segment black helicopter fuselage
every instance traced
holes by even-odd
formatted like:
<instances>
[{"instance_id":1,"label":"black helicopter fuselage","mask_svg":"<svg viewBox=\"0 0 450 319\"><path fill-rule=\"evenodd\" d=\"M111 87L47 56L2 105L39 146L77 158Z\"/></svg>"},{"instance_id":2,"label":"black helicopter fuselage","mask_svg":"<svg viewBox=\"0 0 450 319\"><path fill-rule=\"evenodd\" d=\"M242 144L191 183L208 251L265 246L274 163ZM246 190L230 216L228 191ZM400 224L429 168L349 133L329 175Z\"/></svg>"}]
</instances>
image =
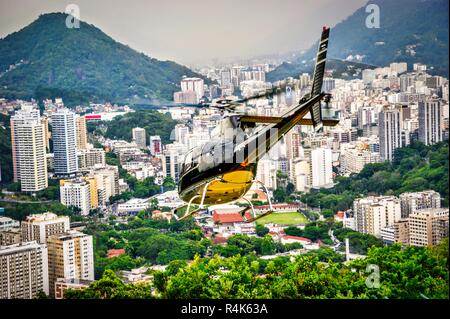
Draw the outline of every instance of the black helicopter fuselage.
<instances>
[{"instance_id":1,"label":"black helicopter fuselage","mask_svg":"<svg viewBox=\"0 0 450 319\"><path fill-rule=\"evenodd\" d=\"M233 139L212 141L199 148L190 151L187 155L181 171L178 187L178 191L181 199L187 202L191 201L196 204L200 204L203 200L204 205L212 205L233 202L245 195L252 185L256 175L258 161L287 133L308 113L312 105L320 102L325 95L321 93L305 102L294 107L287 112L279 123L264 126L260 131L245 138L243 142L238 143L235 136ZM206 189L204 199L202 194ZM220 156L216 155L220 150Z\"/></svg>"}]
</instances>

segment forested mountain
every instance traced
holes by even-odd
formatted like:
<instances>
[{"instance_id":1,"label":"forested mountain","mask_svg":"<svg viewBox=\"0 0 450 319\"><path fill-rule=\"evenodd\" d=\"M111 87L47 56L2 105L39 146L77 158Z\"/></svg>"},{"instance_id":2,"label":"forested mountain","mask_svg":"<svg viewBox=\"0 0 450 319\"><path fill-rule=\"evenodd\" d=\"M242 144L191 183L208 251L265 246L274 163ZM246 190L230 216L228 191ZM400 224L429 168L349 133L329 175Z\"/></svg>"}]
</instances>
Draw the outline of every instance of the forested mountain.
<instances>
[{"instance_id":1,"label":"forested mountain","mask_svg":"<svg viewBox=\"0 0 450 319\"><path fill-rule=\"evenodd\" d=\"M350 16L331 29L328 55L330 58L345 59L357 55L363 56L362 63L380 66L386 66L393 62L407 62L411 68L412 64L418 62L426 64L431 68L431 73L446 76L449 72L448 58L449 54L449 22L448 18L449 4L448 0L370 0L367 4L375 4L379 7L380 17L380 28L366 28L366 20L370 13L366 12L366 4ZM291 63L291 71L288 75L298 77L298 70L302 68L303 60L307 63L315 57L318 43L315 44ZM286 67L282 65L268 74L267 78L272 81L286 77Z\"/></svg>"},{"instance_id":2,"label":"forested mountain","mask_svg":"<svg viewBox=\"0 0 450 319\"><path fill-rule=\"evenodd\" d=\"M116 41L91 24L80 22L80 28L67 28L65 22L68 15L61 13L52 13L42 15L28 26L0 40L0 95L9 98L47 98L62 97L67 105L91 101L131 102L143 99L172 100L173 92L177 91L182 76L200 76L189 69L174 62L157 60L136 51Z\"/></svg>"}]
</instances>

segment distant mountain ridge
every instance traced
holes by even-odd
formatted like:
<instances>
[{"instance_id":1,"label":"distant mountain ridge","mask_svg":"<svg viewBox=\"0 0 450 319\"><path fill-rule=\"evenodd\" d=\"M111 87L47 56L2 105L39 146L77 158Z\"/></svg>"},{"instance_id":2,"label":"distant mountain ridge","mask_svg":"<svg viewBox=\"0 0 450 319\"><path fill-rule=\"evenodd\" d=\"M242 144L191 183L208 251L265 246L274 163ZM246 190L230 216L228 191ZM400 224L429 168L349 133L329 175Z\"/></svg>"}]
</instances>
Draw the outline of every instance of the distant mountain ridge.
<instances>
[{"instance_id":1,"label":"distant mountain ridge","mask_svg":"<svg viewBox=\"0 0 450 319\"><path fill-rule=\"evenodd\" d=\"M386 66L393 62L407 62L410 68L417 62L427 64L431 69L431 73L448 77L449 71L448 61L449 57L449 23L448 18L449 0L372 0L331 29L328 57L345 60L350 56L358 55L363 56L361 63L380 66ZM302 61L309 61L314 58L318 43L316 42L312 47L299 56L291 63L292 71L288 73L283 65L268 73L267 79L273 81L281 79L287 76L299 76L295 72L302 69ZM369 14L365 11L367 4L376 4L380 10L380 28L367 28L365 22Z\"/></svg>"},{"instance_id":2,"label":"distant mountain ridge","mask_svg":"<svg viewBox=\"0 0 450 319\"><path fill-rule=\"evenodd\" d=\"M69 105L90 101L107 101L127 103L142 99L159 100L172 100L173 92L179 90L179 83L183 75L203 77L188 68L171 61L160 61L138 52L114 40L95 26L80 21L80 28L67 28L65 22L67 15L62 13L42 14L33 22L19 31L15 32L0 40L0 96L11 98L44 98L61 96Z\"/></svg>"}]
</instances>

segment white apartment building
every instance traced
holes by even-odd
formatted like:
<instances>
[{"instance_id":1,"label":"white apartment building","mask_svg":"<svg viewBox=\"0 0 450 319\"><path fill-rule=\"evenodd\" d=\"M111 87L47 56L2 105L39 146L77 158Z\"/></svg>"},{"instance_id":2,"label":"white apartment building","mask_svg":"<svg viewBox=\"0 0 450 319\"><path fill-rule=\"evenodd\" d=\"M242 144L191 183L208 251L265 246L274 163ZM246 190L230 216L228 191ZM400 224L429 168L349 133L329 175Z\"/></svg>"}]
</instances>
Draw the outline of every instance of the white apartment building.
<instances>
[{"instance_id":1,"label":"white apartment building","mask_svg":"<svg viewBox=\"0 0 450 319\"><path fill-rule=\"evenodd\" d=\"M49 294L47 255L47 249L45 245L39 244L35 241L29 241L6 246L0 246L0 299L34 299L40 291Z\"/></svg>"},{"instance_id":2,"label":"white apartment building","mask_svg":"<svg viewBox=\"0 0 450 319\"><path fill-rule=\"evenodd\" d=\"M256 179L262 182L268 189L275 190L277 187L277 180L276 175L277 177L278 164L276 160L271 159L266 154L258 163Z\"/></svg>"},{"instance_id":3,"label":"white apartment building","mask_svg":"<svg viewBox=\"0 0 450 319\"><path fill-rule=\"evenodd\" d=\"M434 144L443 140L443 132L442 128L443 118L442 102L437 98L433 97L423 102L419 102L419 140L426 145Z\"/></svg>"},{"instance_id":4,"label":"white apartment building","mask_svg":"<svg viewBox=\"0 0 450 319\"><path fill-rule=\"evenodd\" d=\"M46 150L45 127L40 118L39 111L30 106L24 107L11 117L11 139L13 166L14 181L21 181L21 190L24 192L34 192L42 190L48 187L47 165L46 158Z\"/></svg>"},{"instance_id":5,"label":"white apartment building","mask_svg":"<svg viewBox=\"0 0 450 319\"><path fill-rule=\"evenodd\" d=\"M39 123L40 119L40 115L39 110L32 105L33 104L21 104L21 109L17 110L10 120L11 133L11 137L12 155L13 165L14 181L16 182L20 180L20 165L16 142L18 138L15 128L19 125L32 122L33 123Z\"/></svg>"},{"instance_id":6,"label":"white apartment building","mask_svg":"<svg viewBox=\"0 0 450 319\"><path fill-rule=\"evenodd\" d=\"M35 214L27 216L25 220L21 222L22 236L23 241L32 241L34 240L41 244L45 244L47 239L50 235L62 233L70 229L70 220L68 216L57 216L56 214L49 212L41 214Z\"/></svg>"},{"instance_id":7,"label":"white apartment building","mask_svg":"<svg viewBox=\"0 0 450 319\"><path fill-rule=\"evenodd\" d=\"M132 139L140 149L145 149L146 147L146 132L144 128L137 127L132 129Z\"/></svg>"},{"instance_id":8,"label":"white apartment building","mask_svg":"<svg viewBox=\"0 0 450 319\"><path fill-rule=\"evenodd\" d=\"M94 280L94 268L93 245L92 236L73 230L71 230L64 233L50 236L47 241L48 251L48 271L50 292L50 296L54 296L55 290L55 284L59 278L69 279Z\"/></svg>"},{"instance_id":9,"label":"white apartment building","mask_svg":"<svg viewBox=\"0 0 450 319\"><path fill-rule=\"evenodd\" d=\"M294 160L292 166L292 176L291 176L296 189L296 191L304 192L308 191L310 186L311 168L310 164L308 160L300 159L298 160Z\"/></svg>"},{"instance_id":10,"label":"white apartment building","mask_svg":"<svg viewBox=\"0 0 450 319\"><path fill-rule=\"evenodd\" d=\"M76 117L75 113L65 109L61 109L51 115L52 125L52 133L54 157L55 174L59 175L72 175L78 171L77 144Z\"/></svg>"},{"instance_id":11,"label":"white apartment building","mask_svg":"<svg viewBox=\"0 0 450 319\"><path fill-rule=\"evenodd\" d=\"M342 171L346 174L357 174L363 169L366 164L380 162L380 154L375 152L371 152L368 148L350 147L341 151L340 162Z\"/></svg>"},{"instance_id":12,"label":"white apartment building","mask_svg":"<svg viewBox=\"0 0 450 319\"><path fill-rule=\"evenodd\" d=\"M310 162L311 168L311 188L317 188L331 186L333 182L332 175L332 161L333 161L331 149L323 148L318 148L311 150L311 158Z\"/></svg>"},{"instance_id":13,"label":"white apartment building","mask_svg":"<svg viewBox=\"0 0 450 319\"><path fill-rule=\"evenodd\" d=\"M412 213L418 210L430 208L441 208L441 198L439 193L435 191L431 190L426 190L428 191L402 193L399 197L401 202L401 206L402 218L406 218Z\"/></svg>"},{"instance_id":14,"label":"white apartment building","mask_svg":"<svg viewBox=\"0 0 450 319\"><path fill-rule=\"evenodd\" d=\"M128 202L118 204L117 211L120 214L122 214L137 213L150 207L151 203L149 199L134 198L127 201Z\"/></svg>"},{"instance_id":15,"label":"white apartment building","mask_svg":"<svg viewBox=\"0 0 450 319\"><path fill-rule=\"evenodd\" d=\"M381 160L387 160L392 161L394 154L395 149L402 147L402 134L401 130L402 124L402 114L400 110L396 108L387 108L379 113L378 120L379 132L380 150L380 154Z\"/></svg>"},{"instance_id":16,"label":"white apartment building","mask_svg":"<svg viewBox=\"0 0 450 319\"><path fill-rule=\"evenodd\" d=\"M62 204L69 207L70 206L79 207L81 215L88 215L91 208L91 184L87 181L80 179L75 180L61 180L60 189L60 199Z\"/></svg>"},{"instance_id":17,"label":"white apartment building","mask_svg":"<svg viewBox=\"0 0 450 319\"><path fill-rule=\"evenodd\" d=\"M20 225L19 221L13 219L8 217L2 216L0 216L0 231L7 230L7 229L19 227Z\"/></svg>"}]
</instances>

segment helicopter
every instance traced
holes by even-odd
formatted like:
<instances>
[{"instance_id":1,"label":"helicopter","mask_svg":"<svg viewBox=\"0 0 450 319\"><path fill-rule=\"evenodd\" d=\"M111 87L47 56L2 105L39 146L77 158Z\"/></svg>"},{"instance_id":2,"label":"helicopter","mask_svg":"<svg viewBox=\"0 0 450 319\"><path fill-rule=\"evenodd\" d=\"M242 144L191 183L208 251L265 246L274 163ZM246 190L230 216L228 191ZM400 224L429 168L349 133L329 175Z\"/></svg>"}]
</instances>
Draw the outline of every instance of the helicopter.
<instances>
[{"instance_id":1,"label":"helicopter","mask_svg":"<svg viewBox=\"0 0 450 319\"><path fill-rule=\"evenodd\" d=\"M321 103L323 100L327 108L332 95L321 92L325 70L326 58L330 28L323 27L316 58L311 92L306 94L300 101L290 108L280 116L272 116L244 115L234 112L237 107L248 101L271 96L291 87L291 83L287 80L282 82L277 86L250 97L238 100L222 99L213 104L202 103L202 107L212 107L232 112L223 117L219 124L211 133L211 140L202 145L189 150L186 155L180 171L178 186L178 195L186 204L174 209L172 213L176 219L183 220L201 211L209 206L235 202L239 200L244 200L249 204L240 211L244 222L249 223L270 214L274 211L267 187L261 182L256 179L256 174L258 161L287 133L296 125L312 125L315 131L319 131L325 126L336 126L339 121L335 119L323 119ZM244 196L255 182L262 188L268 199L269 209L263 213L257 214L251 202ZM177 213L182 209L186 209L182 217L178 217ZM198 206L191 211L193 204ZM251 218L247 218L249 209Z\"/></svg>"}]
</instances>

